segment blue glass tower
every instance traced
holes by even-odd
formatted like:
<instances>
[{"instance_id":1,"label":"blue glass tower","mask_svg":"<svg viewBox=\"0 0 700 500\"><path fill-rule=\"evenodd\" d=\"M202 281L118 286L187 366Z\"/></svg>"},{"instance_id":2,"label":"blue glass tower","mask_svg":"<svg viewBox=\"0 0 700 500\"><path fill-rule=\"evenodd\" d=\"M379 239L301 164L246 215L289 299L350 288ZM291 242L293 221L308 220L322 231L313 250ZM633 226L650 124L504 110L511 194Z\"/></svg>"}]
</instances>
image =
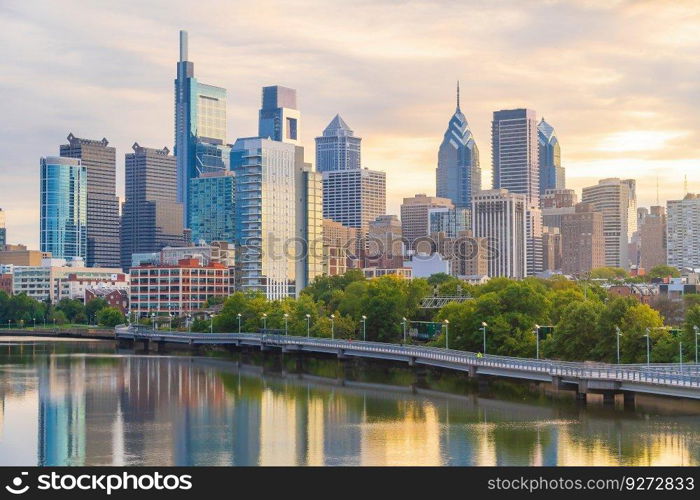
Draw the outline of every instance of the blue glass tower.
<instances>
[{"instance_id":1,"label":"blue glass tower","mask_svg":"<svg viewBox=\"0 0 700 500\"><path fill-rule=\"evenodd\" d=\"M235 178L232 172L226 171L217 173L205 173L196 178L191 179L189 196L190 200L190 227L193 242L203 240L208 243L215 241L233 242L235 235Z\"/></svg>"},{"instance_id":2,"label":"blue glass tower","mask_svg":"<svg viewBox=\"0 0 700 500\"><path fill-rule=\"evenodd\" d=\"M465 208L471 208L472 194L481 190L481 172L479 160L479 151L472 134L465 116L460 109L459 90L459 82L457 88L457 107L451 118L438 152L438 166L436 172L437 187L436 191L437 196L450 199L456 207Z\"/></svg>"},{"instance_id":3,"label":"blue glass tower","mask_svg":"<svg viewBox=\"0 0 700 500\"><path fill-rule=\"evenodd\" d=\"M538 125L538 138L540 181L540 195L543 195L549 189L565 189L565 171L561 164L561 160L560 145L553 127L542 118Z\"/></svg>"},{"instance_id":4,"label":"blue glass tower","mask_svg":"<svg viewBox=\"0 0 700 500\"><path fill-rule=\"evenodd\" d=\"M316 145L316 155L317 171L323 173L323 172L344 170L357 170L361 168L361 138L355 137L353 131L341 117L338 113L324 130L322 136L315 139Z\"/></svg>"},{"instance_id":5,"label":"blue glass tower","mask_svg":"<svg viewBox=\"0 0 700 500\"><path fill-rule=\"evenodd\" d=\"M230 151L230 147L225 144L226 136L226 89L201 83L194 77L194 64L188 60L188 39L186 31L180 31L180 57L177 67L177 77L175 81L175 153L177 161L177 201L183 204L185 226L190 228L188 197L190 180L203 173L227 170Z\"/></svg>"},{"instance_id":6,"label":"blue glass tower","mask_svg":"<svg viewBox=\"0 0 700 500\"><path fill-rule=\"evenodd\" d=\"M86 167L82 166L80 159L59 157L47 157L40 160L40 247L42 252L51 252L53 257L58 258L86 257L87 251L87 178Z\"/></svg>"}]
</instances>

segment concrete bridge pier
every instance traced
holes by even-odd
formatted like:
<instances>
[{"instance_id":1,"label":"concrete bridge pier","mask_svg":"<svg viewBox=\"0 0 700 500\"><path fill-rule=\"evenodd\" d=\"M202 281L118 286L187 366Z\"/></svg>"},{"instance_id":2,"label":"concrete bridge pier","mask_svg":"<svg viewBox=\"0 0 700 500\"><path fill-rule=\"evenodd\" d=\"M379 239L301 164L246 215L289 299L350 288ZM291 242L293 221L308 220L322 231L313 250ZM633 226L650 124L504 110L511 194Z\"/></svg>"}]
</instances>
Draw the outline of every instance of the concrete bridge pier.
<instances>
[{"instance_id":1,"label":"concrete bridge pier","mask_svg":"<svg viewBox=\"0 0 700 500\"><path fill-rule=\"evenodd\" d=\"M118 348L125 349L133 349L134 347L134 339L118 338L118 344L117 342Z\"/></svg>"},{"instance_id":2,"label":"concrete bridge pier","mask_svg":"<svg viewBox=\"0 0 700 500\"><path fill-rule=\"evenodd\" d=\"M158 340L156 344L156 349L158 353L165 353L167 349L166 346L166 342L162 340Z\"/></svg>"},{"instance_id":3,"label":"concrete bridge pier","mask_svg":"<svg viewBox=\"0 0 700 500\"><path fill-rule=\"evenodd\" d=\"M587 393L578 391L576 393L576 398L575 398L577 403L585 406L587 402Z\"/></svg>"},{"instance_id":4,"label":"concrete bridge pier","mask_svg":"<svg viewBox=\"0 0 700 500\"><path fill-rule=\"evenodd\" d=\"M478 376L477 371L477 366L475 365L471 365L470 364L468 373L470 378L473 378Z\"/></svg>"},{"instance_id":5,"label":"concrete bridge pier","mask_svg":"<svg viewBox=\"0 0 700 500\"><path fill-rule=\"evenodd\" d=\"M603 405L606 406L614 406L615 402L615 392L611 391L607 391L603 392Z\"/></svg>"},{"instance_id":6,"label":"concrete bridge pier","mask_svg":"<svg viewBox=\"0 0 700 500\"><path fill-rule=\"evenodd\" d=\"M625 410L635 410L636 406L636 394L633 392L625 391L627 392L623 392L624 406Z\"/></svg>"},{"instance_id":7,"label":"concrete bridge pier","mask_svg":"<svg viewBox=\"0 0 700 500\"><path fill-rule=\"evenodd\" d=\"M414 364L414 374L415 380L413 385L417 387L423 387L427 385L427 379L429 374L429 370L427 366L419 364Z\"/></svg>"}]
</instances>

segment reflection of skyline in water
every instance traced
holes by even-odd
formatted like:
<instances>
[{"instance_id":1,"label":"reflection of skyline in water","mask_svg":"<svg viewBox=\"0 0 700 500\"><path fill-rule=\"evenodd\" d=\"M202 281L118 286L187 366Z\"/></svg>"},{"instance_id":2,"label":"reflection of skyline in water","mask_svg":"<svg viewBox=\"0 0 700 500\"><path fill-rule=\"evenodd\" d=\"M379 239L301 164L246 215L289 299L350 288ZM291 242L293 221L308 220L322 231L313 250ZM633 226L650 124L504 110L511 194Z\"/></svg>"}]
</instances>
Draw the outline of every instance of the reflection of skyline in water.
<instances>
[{"instance_id":1,"label":"reflection of skyline in water","mask_svg":"<svg viewBox=\"0 0 700 500\"><path fill-rule=\"evenodd\" d=\"M360 384L334 385L334 380L308 376L297 377L263 373L261 368L226 361L180 357L89 355L58 353L47 355L0 345L0 465L20 464L61 465L431 465L696 465L700 463L700 423L698 417L671 417L534 402L518 402L468 395L413 394L405 388L395 390ZM57 350L52 344L37 344L34 351Z\"/></svg>"}]
</instances>

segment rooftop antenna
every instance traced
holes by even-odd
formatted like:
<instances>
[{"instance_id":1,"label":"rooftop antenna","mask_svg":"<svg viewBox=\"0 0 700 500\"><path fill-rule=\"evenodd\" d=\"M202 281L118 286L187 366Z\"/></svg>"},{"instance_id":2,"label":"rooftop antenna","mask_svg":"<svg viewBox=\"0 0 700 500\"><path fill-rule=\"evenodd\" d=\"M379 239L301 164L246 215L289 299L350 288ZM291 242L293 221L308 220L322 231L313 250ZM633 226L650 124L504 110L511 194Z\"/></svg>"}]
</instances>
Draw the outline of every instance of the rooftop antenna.
<instances>
[{"instance_id":1,"label":"rooftop antenna","mask_svg":"<svg viewBox=\"0 0 700 500\"><path fill-rule=\"evenodd\" d=\"M456 92L457 107L458 111L460 108L460 95L459 80L457 80L457 94Z\"/></svg>"}]
</instances>

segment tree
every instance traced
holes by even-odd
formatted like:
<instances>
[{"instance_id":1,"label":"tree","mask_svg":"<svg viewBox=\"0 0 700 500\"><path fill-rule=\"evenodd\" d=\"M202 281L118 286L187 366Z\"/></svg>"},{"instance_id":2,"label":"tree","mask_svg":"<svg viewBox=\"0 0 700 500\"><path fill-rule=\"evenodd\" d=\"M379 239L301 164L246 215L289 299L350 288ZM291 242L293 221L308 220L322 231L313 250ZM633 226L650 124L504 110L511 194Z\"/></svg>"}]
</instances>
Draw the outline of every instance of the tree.
<instances>
[{"instance_id":1,"label":"tree","mask_svg":"<svg viewBox=\"0 0 700 500\"><path fill-rule=\"evenodd\" d=\"M680 271L676 268L672 266L666 265L661 264L653 267L647 272L646 276L650 278L663 278L671 276L672 277L677 278L681 276Z\"/></svg>"},{"instance_id":2,"label":"tree","mask_svg":"<svg viewBox=\"0 0 700 500\"><path fill-rule=\"evenodd\" d=\"M100 310L97 314L97 320L100 325L108 327L114 327L120 324L125 323L125 317L123 313L118 309L113 307L107 307Z\"/></svg>"},{"instance_id":3,"label":"tree","mask_svg":"<svg viewBox=\"0 0 700 500\"><path fill-rule=\"evenodd\" d=\"M86 318L85 313L85 307L82 302L74 299L65 298L60 300L56 307L56 309L63 312L70 323L77 323L79 319L84 323Z\"/></svg>"},{"instance_id":4,"label":"tree","mask_svg":"<svg viewBox=\"0 0 700 500\"><path fill-rule=\"evenodd\" d=\"M428 283L433 287L437 286L442 284L457 279L452 276L443 272L433 274L427 278Z\"/></svg>"},{"instance_id":5,"label":"tree","mask_svg":"<svg viewBox=\"0 0 700 500\"><path fill-rule=\"evenodd\" d=\"M86 303L85 308L85 313L89 319L96 319L98 312L104 308L108 307L108 303L102 297L96 297Z\"/></svg>"},{"instance_id":6,"label":"tree","mask_svg":"<svg viewBox=\"0 0 700 500\"><path fill-rule=\"evenodd\" d=\"M583 302L573 302L567 306L555 328L554 334L541 344L542 351L546 357L568 360L581 360L592 359L592 349L600 340L600 333L595 326L599 323L604 307L601 303L593 301L585 301Z\"/></svg>"},{"instance_id":7,"label":"tree","mask_svg":"<svg viewBox=\"0 0 700 500\"><path fill-rule=\"evenodd\" d=\"M590 273L590 278L593 279L618 280L622 280L629 277L628 273L624 269L617 267L603 267L594 269Z\"/></svg>"}]
</instances>

